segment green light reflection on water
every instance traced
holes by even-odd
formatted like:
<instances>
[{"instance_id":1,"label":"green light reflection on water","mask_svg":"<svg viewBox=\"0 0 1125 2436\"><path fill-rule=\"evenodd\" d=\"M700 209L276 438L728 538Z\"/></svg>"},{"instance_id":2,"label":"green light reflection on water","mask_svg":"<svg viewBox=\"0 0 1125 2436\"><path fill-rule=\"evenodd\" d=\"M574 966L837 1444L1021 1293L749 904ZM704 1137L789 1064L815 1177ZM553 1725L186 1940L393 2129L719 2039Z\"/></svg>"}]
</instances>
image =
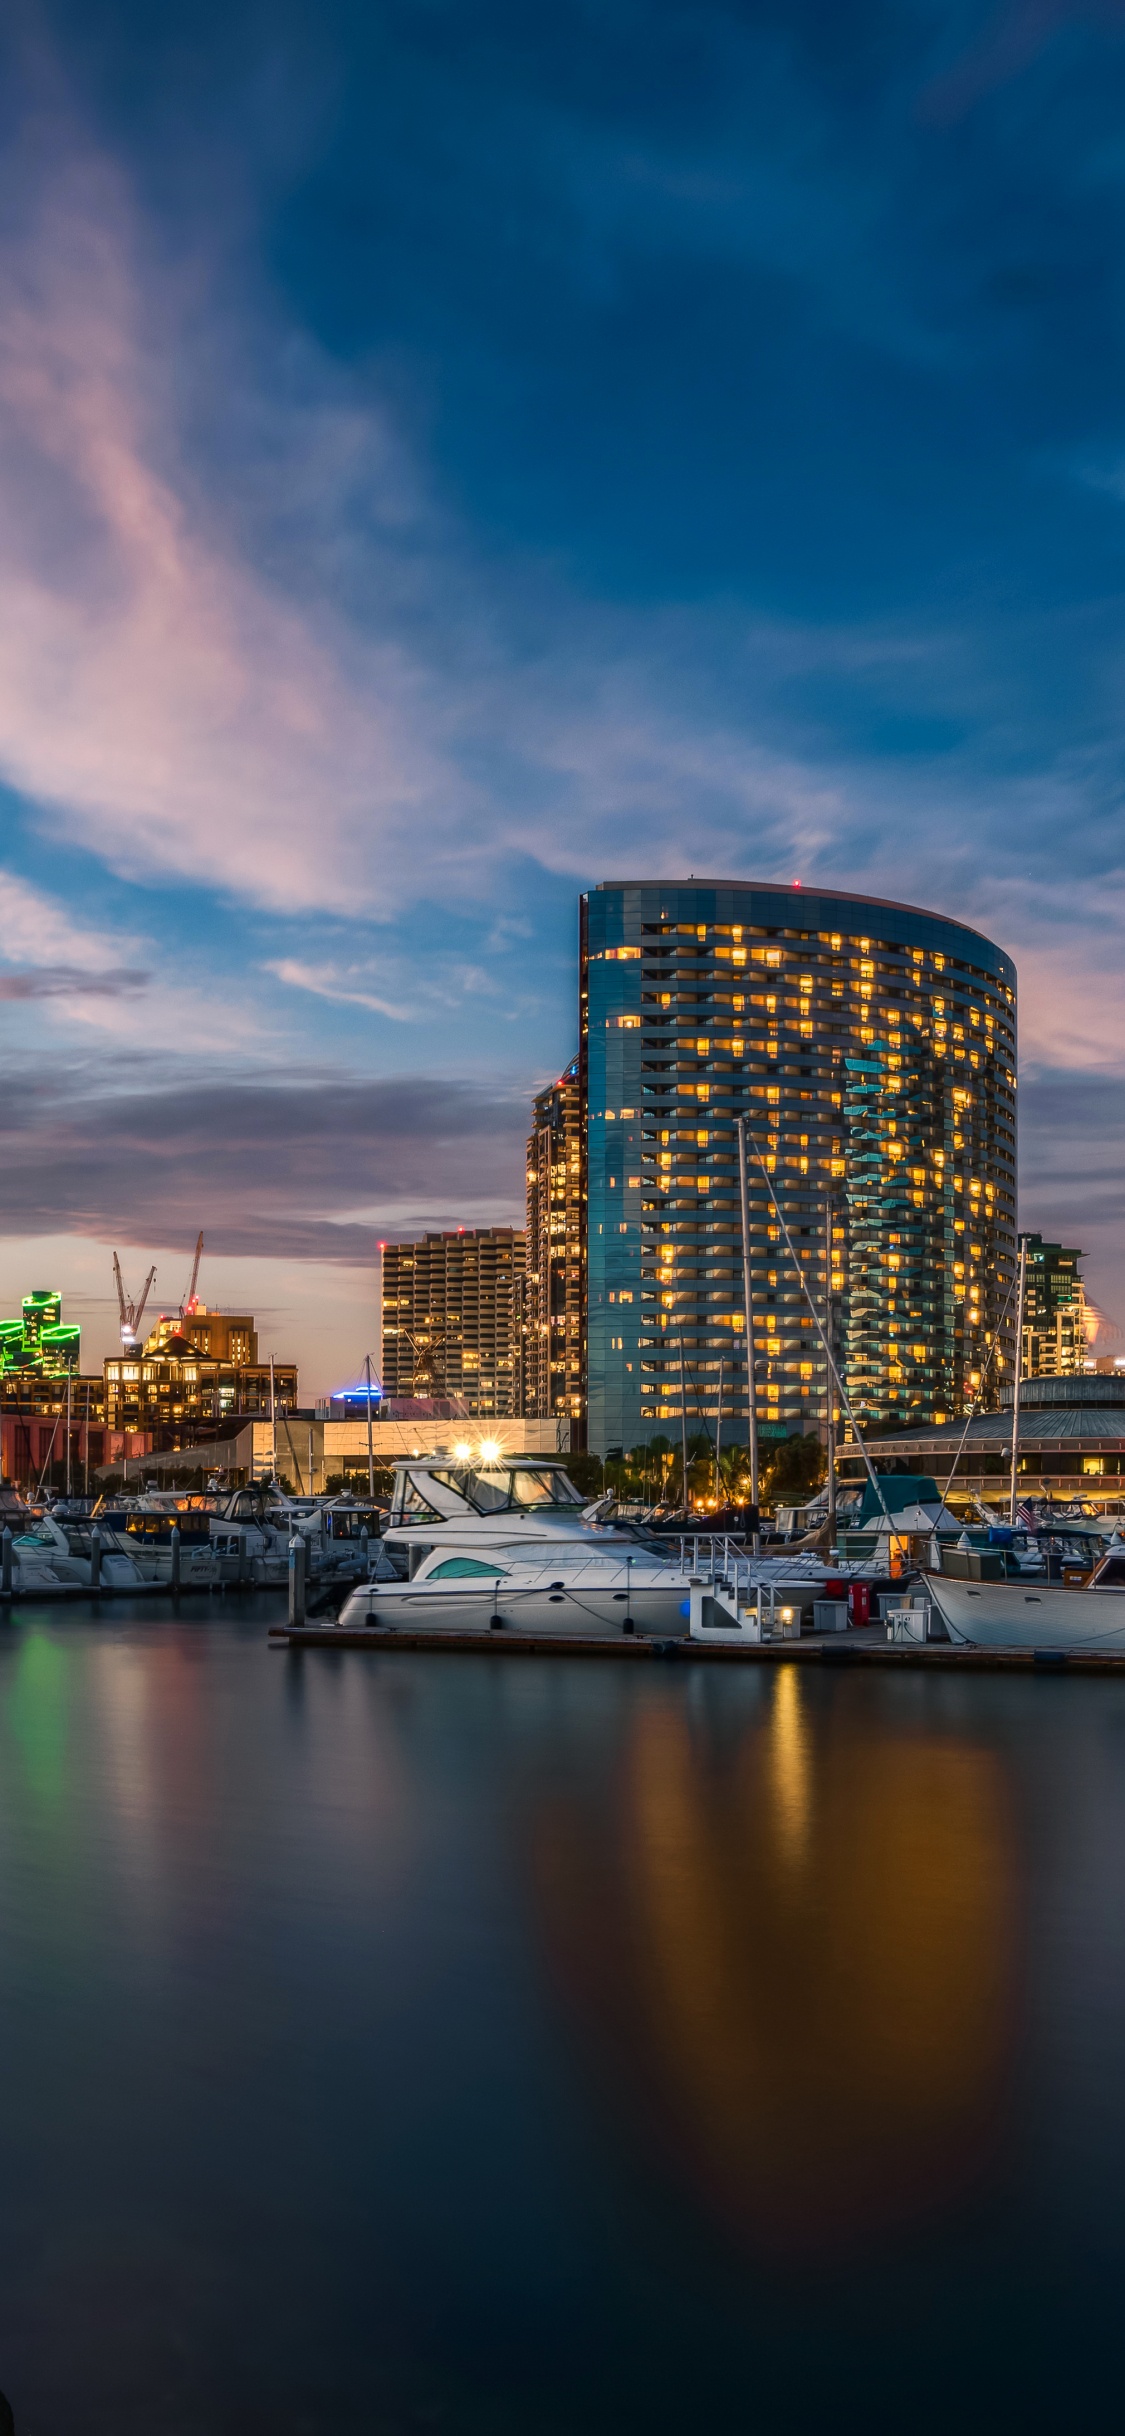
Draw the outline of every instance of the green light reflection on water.
<instances>
[{"instance_id":1,"label":"green light reflection on water","mask_svg":"<svg viewBox=\"0 0 1125 2436\"><path fill-rule=\"evenodd\" d=\"M43 1631L32 1630L21 1644L13 1683L5 1705L6 1725L19 1751L28 1788L39 1804L57 1811L65 1794L70 1670L68 1653Z\"/></svg>"}]
</instances>

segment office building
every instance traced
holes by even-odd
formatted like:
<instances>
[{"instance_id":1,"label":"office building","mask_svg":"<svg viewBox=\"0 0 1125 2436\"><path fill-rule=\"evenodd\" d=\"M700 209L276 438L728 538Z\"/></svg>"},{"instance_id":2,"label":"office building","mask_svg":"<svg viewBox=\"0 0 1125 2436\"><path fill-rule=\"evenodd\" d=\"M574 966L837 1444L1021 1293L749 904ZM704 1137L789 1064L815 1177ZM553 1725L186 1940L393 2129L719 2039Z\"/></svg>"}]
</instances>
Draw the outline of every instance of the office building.
<instances>
[{"instance_id":1,"label":"office building","mask_svg":"<svg viewBox=\"0 0 1125 2436\"><path fill-rule=\"evenodd\" d=\"M1087 1352L1087 1318L1084 1285L1079 1272L1080 1250L1046 1242L1039 1233L1027 1235L1023 1332L1023 1371L1028 1378L1070 1376L1083 1371Z\"/></svg>"},{"instance_id":2,"label":"office building","mask_svg":"<svg viewBox=\"0 0 1125 2436\"><path fill-rule=\"evenodd\" d=\"M697 881L603 884L581 902L581 1081L587 1128L587 1337L589 1444L599 1452L678 1431L685 1405L690 1428L714 1427L721 1403L723 1438L746 1437L747 1388L735 1118L745 1114L818 1309L830 1293L837 1356L860 1421L873 1425L951 1417L1003 1374L1014 1346L1016 973L1010 958L975 930L916 908L828 890ZM826 1364L756 1156L752 1158L750 1200L757 1404L766 1437L816 1430L826 1411Z\"/></svg>"},{"instance_id":3,"label":"office building","mask_svg":"<svg viewBox=\"0 0 1125 2436\"><path fill-rule=\"evenodd\" d=\"M571 1423L573 1445L581 1444L585 1410L585 1280L586 1230L585 1139L579 1062L576 1058L555 1083L536 1097L527 1151L526 1283L524 1313L524 1411L528 1416L565 1418Z\"/></svg>"},{"instance_id":4,"label":"office building","mask_svg":"<svg viewBox=\"0 0 1125 2436\"><path fill-rule=\"evenodd\" d=\"M521 1229L493 1228L428 1233L414 1242L385 1244L382 1256L382 1390L387 1397L460 1398L471 1418L508 1419L519 1414L523 1398L521 1336L524 1300L525 1238Z\"/></svg>"}]
</instances>

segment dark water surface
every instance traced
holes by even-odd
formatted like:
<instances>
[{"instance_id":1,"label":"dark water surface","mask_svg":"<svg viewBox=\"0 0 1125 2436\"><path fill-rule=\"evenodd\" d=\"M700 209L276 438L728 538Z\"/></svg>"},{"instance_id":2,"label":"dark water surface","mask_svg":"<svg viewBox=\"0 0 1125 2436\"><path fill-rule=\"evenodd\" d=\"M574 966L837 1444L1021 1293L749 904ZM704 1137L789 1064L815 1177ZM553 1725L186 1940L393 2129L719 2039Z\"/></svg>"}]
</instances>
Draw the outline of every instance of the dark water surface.
<instances>
[{"instance_id":1,"label":"dark water surface","mask_svg":"<svg viewBox=\"0 0 1125 2436\"><path fill-rule=\"evenodd\" d=\"M1125 1685L1088 1682L547 1660L270 1652L259 1612L203 1622L32 1615L0 1626L0 2376L23 2436L398 2436L625 2436L625 2432L1071 2430L1117 2423L1125 2259Z\"/></svg>"}]
</instances>

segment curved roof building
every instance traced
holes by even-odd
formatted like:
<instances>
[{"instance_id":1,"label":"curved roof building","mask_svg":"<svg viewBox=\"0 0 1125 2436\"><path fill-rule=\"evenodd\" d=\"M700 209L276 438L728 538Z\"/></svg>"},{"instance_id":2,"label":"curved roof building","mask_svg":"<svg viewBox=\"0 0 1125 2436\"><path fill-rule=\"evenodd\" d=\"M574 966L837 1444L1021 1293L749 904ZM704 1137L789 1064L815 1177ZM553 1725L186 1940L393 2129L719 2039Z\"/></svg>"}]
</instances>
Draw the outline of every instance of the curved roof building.
<instances>
[{"instance_id":1,"label":"curved roof building","mask_svg":"<svg viewBox=\"0 0 1125 2436\"><path fill-rule=\"evenodd\" d=\"M678 1431L685 1399L690 1427L745 1438L747 1402L735 1118L746 1113L818 1304L830 1300L837 1353L860 1418L883 1425L953 1417L973 1391L996 1336L993 1376L1010 1360L1016 1215L1016 972L1010 957L976 930L914 907L831 890L697 880L604 883L581 901L582 1079L587 1121L589 1442L599 1452ZM759 1170L751 1168L751 1205L757 1404L765 1437L816 1428L826 1409L826 1366Z\"/></svg>"}]
</instances>

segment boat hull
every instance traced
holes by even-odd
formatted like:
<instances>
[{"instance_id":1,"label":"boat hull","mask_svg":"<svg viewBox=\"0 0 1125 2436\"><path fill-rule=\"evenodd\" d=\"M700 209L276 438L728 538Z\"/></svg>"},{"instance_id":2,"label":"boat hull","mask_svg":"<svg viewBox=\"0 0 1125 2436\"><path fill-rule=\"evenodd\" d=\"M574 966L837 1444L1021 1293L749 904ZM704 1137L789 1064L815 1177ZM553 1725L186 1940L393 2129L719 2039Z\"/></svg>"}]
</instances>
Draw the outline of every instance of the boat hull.
<instances>
[{"instance_id":1,"label":"boat hull","mask_svg":"<svg viewBox=\"0 0 1125 2436\"><path fill-rule=\"evenodd\" d=\"M424 1584L372 1582L352 1593L340 1615L340 1625L350 1629L366 1624L372 1628L436 1634L474 1632L504 1628L524 1634L580 1640L621 1637L628 1619L636 1634L664 1638L686 1637L689 1629L687 1580L668 1584L634 1586L628 1594L612 1587L568 1585L561 1591L507 1583L480 1583Z\"/></svg>"},{"instance_id":2,"label":"boat hull","mask_svg":"<svg viewBox=\"0 0 1125 2436\"><path fill-rule=\"evenodd\" d=\"M1125 1654L1125 1592L1109 1589L1102 1591L1045 1584L1035 1589L1019 1582L971 1583L933 1574L927 1578L927 1588L953 1642L986 1648L1061 1649L1085 1652L1119 1649Z\"/></svg>"}]
</instances>

